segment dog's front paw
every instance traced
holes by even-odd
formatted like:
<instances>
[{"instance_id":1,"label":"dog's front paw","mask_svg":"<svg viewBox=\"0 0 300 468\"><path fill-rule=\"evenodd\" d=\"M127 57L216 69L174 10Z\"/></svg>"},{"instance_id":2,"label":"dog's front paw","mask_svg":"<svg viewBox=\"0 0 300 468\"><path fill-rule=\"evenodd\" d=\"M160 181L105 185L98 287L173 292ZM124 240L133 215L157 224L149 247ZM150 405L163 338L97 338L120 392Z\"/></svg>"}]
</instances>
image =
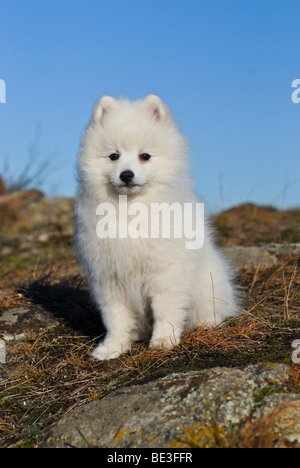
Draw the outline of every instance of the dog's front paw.
<instances>
[{"instance_id":1,"label":"dog's front paw","mask_svg":"<svg viewBox=\"0 0 300 468\"><path fill-rule=\"evenodd\" d=\"M101 361L105 360L109 360L118 358L121 354L125 353L129 350L129 346L123 346L119 344L114 344L112 343L106 344L104 340L104 342L98 345L92 353L92 356L96 359Z\"/></svg>"},{"instance_id":2,"label":"dog's front paw","mask_svg":"<svg viewBox=\"0 0 300 468\"><path fill-rule=\"evenodd\" d=\"M159 349L170 350L177 346L179 344L179 340L174 337L162 337L160 338L153 338L151 339L149 347L152 349Z\"/></svg>"},{"instance_id":3,"label":"dog's front paw","mask_svg":"<svg viewBox=\"0 0 300 468\"><path fill-rule=\"evenodd\" d=\"M117 358L120 356L121 352L115 351L109 347L102 345L100 345L91 353L93 357L94 358L101 361L104 360L108 360Z\"/></svg>"}]
</instances>

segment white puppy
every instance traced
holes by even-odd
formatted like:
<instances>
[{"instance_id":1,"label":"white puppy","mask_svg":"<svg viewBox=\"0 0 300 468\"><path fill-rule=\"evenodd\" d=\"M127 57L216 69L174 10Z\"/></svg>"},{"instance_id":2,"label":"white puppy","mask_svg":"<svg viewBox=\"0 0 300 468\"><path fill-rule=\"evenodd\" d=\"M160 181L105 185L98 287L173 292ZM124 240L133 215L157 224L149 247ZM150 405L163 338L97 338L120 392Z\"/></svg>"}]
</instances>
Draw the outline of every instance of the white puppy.
<instances>
[{"instance_id":1,"label":"white puppy","mask_svg":"<svg viewBox=\"0 0 300 468\"><path fill-rule=\"evenodd\" d=\"M151 220L151 209L158 206L184 208L191 203L194 214L197 202L188 173L188 161L185 140L178 130L165 104L155 95L149 95L144 99L136 102L104 96L95 106L92 118L84 135L78 161L79 177L79 187L76 206L76 242L79 259L90 286L92 295L98 307L107 330L106 337L93 352L93 356L100 360L115 358L128 351L135 340L151 339L149 347L170 349L179 344L184 330L195 328L201 324L215 325L238 313L229 267L214 245L209 227L205 226L204 243L200 249L187 244L187 235L174 234L174 229L183 223L183 218L177 219L175 215L170 222L169 235L164 235L162 226L158 225L159 219ZM124 235L124 226L137 212L137 205L139 209L138 223L140 235ZM107 212L106 222L114 222L113 235L99 234L99 214ZM127 214L120 216L122 203L128 209Z\"/></svg>"}]
</instances>

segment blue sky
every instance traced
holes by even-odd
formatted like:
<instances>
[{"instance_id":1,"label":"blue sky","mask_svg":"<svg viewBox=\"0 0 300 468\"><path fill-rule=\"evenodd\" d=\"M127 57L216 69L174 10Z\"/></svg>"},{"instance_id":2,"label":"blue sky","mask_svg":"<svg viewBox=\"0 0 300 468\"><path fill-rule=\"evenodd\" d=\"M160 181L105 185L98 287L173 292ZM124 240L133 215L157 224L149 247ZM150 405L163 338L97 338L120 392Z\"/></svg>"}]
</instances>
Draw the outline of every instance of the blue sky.
<instances>
[{"instance_id":1,"label":"blue sky","mask_svg":"<svg viewBox=\"0 0 300 468\"><path fill-rule=\"evenodd\" d=\"M285 207L300 206L300 105L292 102L292 81L300 78L300 0L0 0L0 78L6 82L6 104L0 104L0 172L7 163L11 174L21 172L33 144L42 161L46 158L50 163L43 189L53 195L73 196L75 192L75 161L81 136L88 121L94 103L102 94L121 95L134 99L153 93L159 94L169 105L181 130L188 138L191 156L191 173L196 183L197 191L212 212L248 201Z\"/></svg>"}]
</instances>

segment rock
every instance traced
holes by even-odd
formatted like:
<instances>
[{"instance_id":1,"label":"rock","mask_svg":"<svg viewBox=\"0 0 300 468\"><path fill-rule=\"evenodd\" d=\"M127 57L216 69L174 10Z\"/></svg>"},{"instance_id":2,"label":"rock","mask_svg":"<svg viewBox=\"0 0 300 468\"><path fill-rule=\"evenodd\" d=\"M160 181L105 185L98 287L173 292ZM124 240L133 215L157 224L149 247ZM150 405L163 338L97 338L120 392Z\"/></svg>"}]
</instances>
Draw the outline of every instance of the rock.
<instances>
[{"instance_id":1,"label":"rock","mask_svg":"<svg viewBox=\"0 0 300 468\"><path fill-rule=\"evenodd\" d=\"M118 389L99 401L95 401L72 410L56 424L40 445L44 448L65 447L87 447L134 448L141 447L156 448L179 447L208 447L238 445L245 441L262 437L265 441L267 433L273 446L284 446L290 444L300 445L300 394L288 393L288 384L291 376L289 367L281 364L257 364L240 369L234 368L217 368L171 375L144 385ZM259 428L262 421L263 433Z\"/></svg>"},{"instance_id":2,"label":"rock","mask_svg":"<svg viewBox=\"0 0 300 468\"><path fill-rule=\"evenodd\" d=\"M4 257L7 256L11 255L13 253L13 249L11 247L5 246L7 247L3 247L0 251L0 256Z\"/></svg>"},{"instance_id":3,"label":"rock","mask_svg":"<svg viewBox=\"0 0 300 468\"><path fill-rule=\"evenodd\" d=\"M257 423L259 425L269 426L272 424L274 432L278 434L279 438L277 445L284 445L287 440L290 442L295 444L300 447L300 400L299 395L291 394L275 394L267 396L263 401L263 404L258 407L255 412L253 418Z\"/></svg>"},{"instance_id":4,"label":"rock","mask_svg":"<svg viewBox=\"0 0 300 468\"><path fill-rule=\"evenodd\" d=\"M270 255L264 247L258 247L254 246L248 247L244 247L228 247L224 248L224 252L226 256L230 257L234 266L238 270L244 268L256 269L260 267L263 268L269 268L273 266L277 263L277 259L274 255Z\"/></svg>"},{"instance_id":5,"label":"rock","mask_svg":"<svg viewBox=\"0 0 300 468\"><path fill-rule=\"evenodd\" d=\"M300 243L295 243L293 244L267 244L263 246L241 246L227 247L223 248L223 251L226 256L231 259L233 267L238 271L242 268L249 269L265 269L270 268L278 264L281 256L290 257L296 256L300 254Z\"/></svg>"},{"instance_id":6,"label":"rock","mask_svg":"<svg viewBox=\"0 0 300 468\"><path fill-rule=\"evenodd\" d=\"M22 318L23 315L28 313L30 308L26 308L22 307L20 308L16 308L5 311L4 312L0 317L0 322L4 322L6 325L10 326L16 324L20 318Z\"/></svg>"},{"instance_id":7,"label":"rock","mask_svg":"<svg viewBox=\"0 0 300 468\"><path fill-rule=\"evenodd\" d=\"M42 243L46 243L49 242L50 238L50 234L46 232L38 236L38 241Z\"/></svg>"},{"instance_id":8,"label":"rock","mask_svg":"<svg viewBox=\"0 0 300 468\"><path fill-rule=\"evenodd\" d=\"M274 255L277 257L286 256L291 257L300 255L300 243L293 243L287 244L281 243L283 244L267 244L266 248L270 254Z\"/></svg>"},{"instance_id":9,"label":"rock","mask_svg":"<svg viewBox=\"0 0 300 468\"><path fill-rule=\"evenodd\" d=\"M34 305L35 306L22 307L1 311L0 312L0 334L4 334L9 341L9 337L22 336L22 334L31 330L37 331L43 328L59 324L59 320L50 313L40 306Z\"/></svg>"}]
</instances>

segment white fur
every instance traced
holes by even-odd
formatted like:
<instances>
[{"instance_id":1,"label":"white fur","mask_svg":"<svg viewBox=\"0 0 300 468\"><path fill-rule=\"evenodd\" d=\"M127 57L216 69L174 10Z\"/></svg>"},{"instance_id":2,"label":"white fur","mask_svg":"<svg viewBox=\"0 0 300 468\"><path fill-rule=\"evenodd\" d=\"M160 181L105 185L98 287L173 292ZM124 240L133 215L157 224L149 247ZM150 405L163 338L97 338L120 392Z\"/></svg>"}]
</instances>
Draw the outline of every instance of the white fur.
<instances>
[{"instance_id":1,"label":"white fur","mask_svg":"<svg viewBox=\"0 0 300 468\"><path fill-rule=\"evenodd\" d=\"M128 351L135 340L151 338L150 347L170 349L179 344L184 330L195 328L201 324L215 325L238 313L235 303L235 295L231 282L231 272L223 257L214 245L209 227L206 226L204 247L198 250L187 250L184 239L119 238L115 239L99 239L96 234L97 217L96 212L98 204L106 202L113 203L118 212L119 194L128 194L128 204L139 201L149 207L152 203L197 202L188 173L188 160L185 140L176 127L165 104L156 95L149 95L143 100L133 102L123 99L118 100L108 96L102 97L95 107L91 121L83 138L78 163L80 181L76 207L76 242L80 262L88 280L92 295L101 313L107 332L105 339L93 352L93 356L100 360L114 358ZM133 170L136 186L130 188L122 186L119 176L123 170ZM137 156L142 153L151 154L151 160L142 163ZM111 161L109 155L117 152L121 155L118 161Z\"/></svg>"}]
</instances>

